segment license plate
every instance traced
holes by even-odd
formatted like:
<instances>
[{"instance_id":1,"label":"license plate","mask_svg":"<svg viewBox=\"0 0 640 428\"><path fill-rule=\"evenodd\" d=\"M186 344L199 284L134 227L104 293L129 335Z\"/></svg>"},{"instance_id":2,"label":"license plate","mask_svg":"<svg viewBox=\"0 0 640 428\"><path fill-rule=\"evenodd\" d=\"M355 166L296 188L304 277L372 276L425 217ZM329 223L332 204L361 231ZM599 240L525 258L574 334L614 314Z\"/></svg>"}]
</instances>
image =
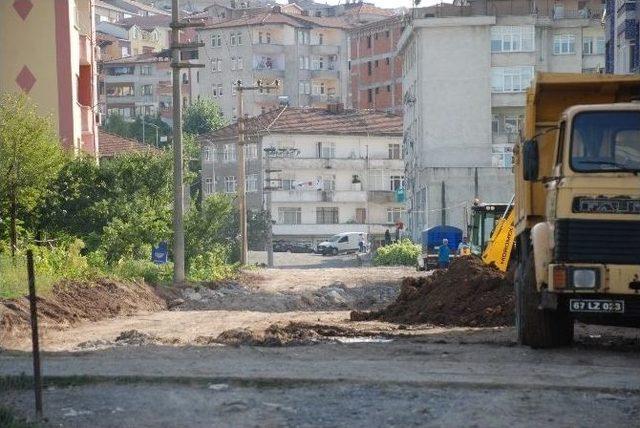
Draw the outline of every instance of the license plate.
<instances>
[{"instance_id":1,"label":"license plate","mask_svg":"<svg viewBox=\"0 0 640 428\"><path fill-rule=\"evenodd\" d=\"M624 313L624 300L587 299L570 299L569 308L571 312L603 313Z\"/></svg>"}]
</instances>

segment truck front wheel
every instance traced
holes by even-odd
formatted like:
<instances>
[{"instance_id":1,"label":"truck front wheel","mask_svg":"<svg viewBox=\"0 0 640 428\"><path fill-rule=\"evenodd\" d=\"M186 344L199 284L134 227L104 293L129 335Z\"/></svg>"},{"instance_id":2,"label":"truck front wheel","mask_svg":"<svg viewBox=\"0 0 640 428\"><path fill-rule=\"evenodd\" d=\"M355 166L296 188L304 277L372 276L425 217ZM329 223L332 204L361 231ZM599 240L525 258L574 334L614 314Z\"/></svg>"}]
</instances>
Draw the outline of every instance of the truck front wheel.
<instances>
[{"instance_id":1,"label":"truck front wheel","mask_svg":"<svg viewBox=\"0 0 640 428\"><path fill-rule=\"evenodd\" d=\"M516 327L518 343L522 345L527 345L533 348L546 348L570 345L573 339L573 320L564 307L556 310L540 309L540 294L537 290L532 249L528 245L526 253L521 256L516 269L515 278L516 310Z\"/></svg>"}]
</instances>

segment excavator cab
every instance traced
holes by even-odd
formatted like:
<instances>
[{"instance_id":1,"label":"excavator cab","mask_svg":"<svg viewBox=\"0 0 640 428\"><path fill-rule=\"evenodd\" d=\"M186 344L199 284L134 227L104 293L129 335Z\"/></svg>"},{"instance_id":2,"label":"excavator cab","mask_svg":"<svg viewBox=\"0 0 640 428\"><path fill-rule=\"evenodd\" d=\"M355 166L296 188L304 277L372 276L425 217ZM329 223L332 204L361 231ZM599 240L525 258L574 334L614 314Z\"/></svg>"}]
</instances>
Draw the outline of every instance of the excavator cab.
<instances>
[{"instance_id":1,"label":"excavator cab","mask_svg":"<svg viewBox=\"0 0 640 428\"><path fill-rule=\"evenodd\" d=\"M469 239L472 254L479 256L482 255L491 239L492 234L496 226L510 205L507 203L475 203L471 208L471 212L467 235Z\"/></svg>"}]
</instances>

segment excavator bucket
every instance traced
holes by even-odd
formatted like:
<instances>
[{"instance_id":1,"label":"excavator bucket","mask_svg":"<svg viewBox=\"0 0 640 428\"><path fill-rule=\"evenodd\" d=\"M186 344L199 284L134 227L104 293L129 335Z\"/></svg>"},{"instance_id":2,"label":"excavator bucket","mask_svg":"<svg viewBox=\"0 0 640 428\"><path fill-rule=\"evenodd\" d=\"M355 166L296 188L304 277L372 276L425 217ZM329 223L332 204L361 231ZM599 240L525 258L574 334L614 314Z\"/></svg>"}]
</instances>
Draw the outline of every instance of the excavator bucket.
<instances>
[{"instance_id":1,"label":"excavator bucket","mask_svg":"<svg viewBox=\"0 0 640 428\"><path fill-rule=\"evenodd\" d=\"M507 215L500 219L496 225L487 246L482 255L482 259L485 264L493 264L503 272L506 272L509 262L514 243L515 235L514 219L515 215L515 211L512 206L509 210Z\"/></svg>"}]
</instances>

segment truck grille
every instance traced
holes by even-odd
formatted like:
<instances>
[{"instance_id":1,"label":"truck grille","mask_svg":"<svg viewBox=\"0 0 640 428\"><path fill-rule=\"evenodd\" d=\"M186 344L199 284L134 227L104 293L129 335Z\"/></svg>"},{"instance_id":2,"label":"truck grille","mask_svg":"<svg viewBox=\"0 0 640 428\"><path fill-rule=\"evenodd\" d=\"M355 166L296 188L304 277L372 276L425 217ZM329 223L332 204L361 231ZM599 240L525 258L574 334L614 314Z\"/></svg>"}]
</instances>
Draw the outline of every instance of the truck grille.
<instances>
[{"instance_id":1,"label":"truck grille","mask_svg":"<svg viewBox=\"0 0 640 428\"><path fill-rule=\"evenodd\" d=\"M556 222L555 233L555 242L554 257L556 262L586 263L625 264L640 264L640 221L576 220L563 219Z\"/></svg>"}]
</instances>

